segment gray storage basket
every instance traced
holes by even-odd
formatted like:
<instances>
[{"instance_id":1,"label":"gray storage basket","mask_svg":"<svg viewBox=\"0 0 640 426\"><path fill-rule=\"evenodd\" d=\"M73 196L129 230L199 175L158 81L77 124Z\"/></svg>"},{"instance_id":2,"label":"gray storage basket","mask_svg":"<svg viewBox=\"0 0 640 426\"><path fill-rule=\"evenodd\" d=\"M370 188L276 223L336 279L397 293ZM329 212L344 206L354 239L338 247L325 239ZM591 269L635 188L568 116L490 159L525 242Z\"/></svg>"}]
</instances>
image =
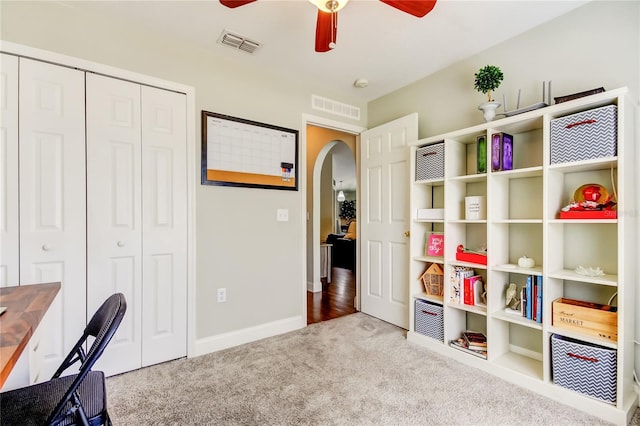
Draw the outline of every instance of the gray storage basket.
<instances>
[{"instance_id":1,"label":"gray storage basket","mask_svg":"<svg viewBox=\"0 0 640 426\"><path fill-rule=\"evenodd\" d=\"M588 343L555 334L551 338L552 369L553 383L608 403L616 404L616 397L617 350Z\"/></svg>"},{"instance_id":2,"label":"gray storage basket","mask_svg":"<svg viewBox=\"0 0 640 426\"><path fill-rule=\"evenodd\" d=\"M443 306L423 300L417 299L415 301L415 330L419 333L431 337L440 341L444 341L443 318Z\"/></svg>"},{"instance_id":3,"label":"gray storage basket","mask_svg":"<svg viewBox=\"0 0 640 426\"><path fill-rule=\"evenodd\" d=\"M418 148L416 151L416 165L415 180L418 181L440 179L444 179L444 142L437 143Z\"/></svg>"},{"instance_id":4,"label":"gray storage basket","mask_svg":"<svg viewBox=\"0 0 640 426\"><path fill-rule=\"evenodd\" d=\"M613 157L617 156L617 105L610 105L551 120L550 159L551 164L572 162L600 158Z\"/></svg>"}]
</instances>

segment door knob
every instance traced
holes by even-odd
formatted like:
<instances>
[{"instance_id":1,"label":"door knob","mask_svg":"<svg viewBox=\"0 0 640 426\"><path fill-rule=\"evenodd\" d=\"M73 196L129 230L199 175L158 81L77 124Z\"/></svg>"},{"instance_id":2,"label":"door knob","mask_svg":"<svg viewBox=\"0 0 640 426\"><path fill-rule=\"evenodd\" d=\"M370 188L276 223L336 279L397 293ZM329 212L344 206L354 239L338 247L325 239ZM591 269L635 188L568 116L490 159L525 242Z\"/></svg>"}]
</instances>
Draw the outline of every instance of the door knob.
<instances>
[{"instance_id":1,"label":"door knob","mask_svg":"<svg viewBox=\"0 0 640 426\"><path fill-rule=\"evenodd\" d=\"M45 243L45 244L42 245L42 249L43 251L47 251L51 250L51 246Z\"/></svg>"},{"instance_id":2,"label":"door knob","mask_svg":"<svg viewBox=\"0 0 640 426\"><path fill-rule=\"evenodd\" d=\"M404 232L404 236L406 237L410 237L410 231L408 230Z\"/></svg>"},{"instance_id":3,"label":"door knob","mask_svg":"<svg viewBox=\"0 0 640 426\"><path fill-rule=\"evenodd\" d=\"M125 243L122 241L118 241L117 244L118 247L124 247Z\"/></svg>"}]
</instances>

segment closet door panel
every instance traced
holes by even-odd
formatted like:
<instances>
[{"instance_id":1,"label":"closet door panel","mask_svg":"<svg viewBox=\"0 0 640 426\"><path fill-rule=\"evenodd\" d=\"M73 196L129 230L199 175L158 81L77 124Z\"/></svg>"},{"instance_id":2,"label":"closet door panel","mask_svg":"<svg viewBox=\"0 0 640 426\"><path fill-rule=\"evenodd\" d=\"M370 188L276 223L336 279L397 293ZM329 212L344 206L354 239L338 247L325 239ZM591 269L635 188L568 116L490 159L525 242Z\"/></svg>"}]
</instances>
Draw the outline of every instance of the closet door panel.
<instances>
[{"instance_id":1,"label":"closet door panel","mask_svg":"<svg viewBox=\"0 0 640 426\"><path fill-rule=\"evenodd\" d=\"M127 301L127 312L117 332L96 367L110 375L141 367L141 312L140 308L142 283L141 244L141 139L140 116L140 85L94 74L87 74L87 206L88 306L89 312L95 311L105 299L115 292L123 292Z\"/></svg>"},{"instance_id":2,"label":"closet door panel","mask_svg":"<svg viewBox=\"0 0 640 426\"><path fill-rule=\"evenodd\" d=\"M178 93L142 86L142 107L143 163L142 167L143 207L143 293L142 301L143 329L142 362L144 366L186 356L187 334L187 238L186 109L186 96Z\"/></svg>"},{"instance_id":3,"label":"closet door panel","mask_svg":"<svg viewBox=\"0 0 640 426\"><path fill-rule=\"evenodd\" d=\"M19 284L19 232L18 179L18 58L12 55L0 54L0 287Z\"/></svg>"},{"instance_id":4,"label":"closet door panel","mask_svg":"<svg viewBox=\"0 0 640 426\"><path fill-rule=\"evenodd\" d=\"M54 281L61 281L61 291L51 307L51 317L55 319L51 332L41 344L45 345L42 378L47 379L54 373L68 351L82 333L86 319L86 245L85 162L84 73L73 69L20 58L19 152L20 270L20 285Z\"/></svg>"}]
</instances>

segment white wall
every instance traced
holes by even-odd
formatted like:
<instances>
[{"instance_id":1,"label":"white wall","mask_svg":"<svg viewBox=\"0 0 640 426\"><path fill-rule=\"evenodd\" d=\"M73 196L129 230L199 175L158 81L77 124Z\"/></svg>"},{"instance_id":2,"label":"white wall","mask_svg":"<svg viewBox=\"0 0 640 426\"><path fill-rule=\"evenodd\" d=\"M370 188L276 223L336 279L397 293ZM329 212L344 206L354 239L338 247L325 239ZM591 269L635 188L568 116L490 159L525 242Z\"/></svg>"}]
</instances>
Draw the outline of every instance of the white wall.
<instances>
[{"instance_id":1,"label":"white wall","mask_svg":"<svg viewBox=\"0 0 640 426\"><path fill-rule=\"evenodd\" d=\"M474 74L480 68L488 64L500 66L505 76L503 83L493 95L494 99L501 102L505 93L510 110L514 109L518 90L522 88L521 107L540 102L542 97L542 80L552 80L552 96L560 96L600 87L608 90L627 86L636 110L635 138L637 164L640 164L640 45L640 1L594 1L552 21L467 59L368 104L369 128L413 112L419 113L419 137L424 138L483 122L482 113L477 108L487 97L473 90ZM640 218L640 173L636 172L636 209L630 214ZM636 306L640 306L639 273L634 281L625 283L636 287L635 296ZM636 336L640 336L640 309L636 309ZM640 347L636 344L636 369L640 374ZM640 225L636 233L636 252L640 256Z\"/></svg>"},{"instance_id":2,"label":"white wall","mask_svg":"<svg viewBox=\"0 0 640 426\"><path fill-rule=\"evenodd\" d=\"M196 336L209 348L220 347L215 338L233 340L229 335L248 328L259 328L252 333L235 338L236 342L264 336L263 324L275 324L273 330L282 329L281 322L306 324L303 312L306 254L304 243L305 199L305 149L301 139L299 159L300 192L205 186L198 185L196 192L197 276ZM311 109L311 94L316 94L360 107L363 112L361 121L348 123L363 127L366 120L366 106L361 101L344 97L325 87L303 87L295 82L243 66L235 66L233 61L193 47L175 42L164 35L133 27L125 22L112 22L51 1L35 2L1 1L0 6L0 39L141 73L195 87L197 119L193 125L198 136L196 163L200 165L200 110L212 111L289 128L300 130L303 113L319 116L324 114ZM217 287L226 287L228 303L216 304ZM289 209L289 222L276 222L276 209ZM200 182L199 172L190 178Z\"/></svg>"}]
</instances>

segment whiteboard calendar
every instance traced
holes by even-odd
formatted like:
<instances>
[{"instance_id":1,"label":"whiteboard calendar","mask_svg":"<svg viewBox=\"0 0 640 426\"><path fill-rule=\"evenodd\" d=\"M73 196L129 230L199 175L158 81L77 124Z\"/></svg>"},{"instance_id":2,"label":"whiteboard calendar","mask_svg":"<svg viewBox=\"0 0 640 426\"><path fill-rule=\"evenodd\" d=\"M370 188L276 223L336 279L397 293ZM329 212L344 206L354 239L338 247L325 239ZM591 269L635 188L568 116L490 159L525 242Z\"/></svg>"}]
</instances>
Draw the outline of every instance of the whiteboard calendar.
<instances>
[{"instance_id":1,"label":"whiteboard calendar","mask_svg":"<svg viewBox=\"0 0 640 426\"><path fill-rule=\"evenodd\" d=\"M202 111L202 184L297 190L298 131L206 111Z\"/></svg>"}]
</instances>

